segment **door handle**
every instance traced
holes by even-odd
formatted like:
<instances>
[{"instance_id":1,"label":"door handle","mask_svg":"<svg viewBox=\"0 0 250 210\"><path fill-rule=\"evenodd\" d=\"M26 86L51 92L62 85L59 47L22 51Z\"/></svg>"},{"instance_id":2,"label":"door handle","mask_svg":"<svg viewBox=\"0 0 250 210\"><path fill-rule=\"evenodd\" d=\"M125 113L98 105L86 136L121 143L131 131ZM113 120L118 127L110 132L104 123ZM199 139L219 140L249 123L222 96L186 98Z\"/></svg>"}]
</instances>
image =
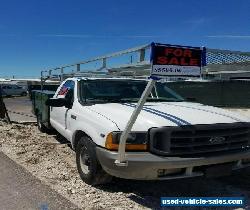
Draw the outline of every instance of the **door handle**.
<instances>
[{"instance_id":1,"label":"door handle","mask_svg":"<svg viewBox=\"0 0 250 210\"><path fill-rule=\"evenodd\" d=\"M76 120L77 117L75 115L71 115L71 118L75 120Z\"/></svg>"}]
</instances>

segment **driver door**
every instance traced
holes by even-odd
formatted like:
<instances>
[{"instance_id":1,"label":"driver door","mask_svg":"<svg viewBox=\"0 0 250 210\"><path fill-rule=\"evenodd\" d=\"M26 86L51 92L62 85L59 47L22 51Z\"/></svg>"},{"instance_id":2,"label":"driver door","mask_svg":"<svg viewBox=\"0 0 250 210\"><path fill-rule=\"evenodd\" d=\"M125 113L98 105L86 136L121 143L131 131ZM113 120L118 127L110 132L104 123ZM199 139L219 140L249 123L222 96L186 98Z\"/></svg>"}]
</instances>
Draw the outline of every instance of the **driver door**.
<instances>
[{"instance_id":1,"label":"driver door","mask_svg":"<svg viewBox=\"0 0 250 210\"><path fill-rule=\"evenodd\" d=\"M62 135L67 138L68 138L67 125L67 121L71 108L67 108L63 106L64 107L51 107L50 114L50 121L52 126ZM66 98L72 102L73 105L74 99L74 94L75 82L71 80L67 80L61 87L60 89L54 97L55 98Z\"/></svg>"}]
</instances>

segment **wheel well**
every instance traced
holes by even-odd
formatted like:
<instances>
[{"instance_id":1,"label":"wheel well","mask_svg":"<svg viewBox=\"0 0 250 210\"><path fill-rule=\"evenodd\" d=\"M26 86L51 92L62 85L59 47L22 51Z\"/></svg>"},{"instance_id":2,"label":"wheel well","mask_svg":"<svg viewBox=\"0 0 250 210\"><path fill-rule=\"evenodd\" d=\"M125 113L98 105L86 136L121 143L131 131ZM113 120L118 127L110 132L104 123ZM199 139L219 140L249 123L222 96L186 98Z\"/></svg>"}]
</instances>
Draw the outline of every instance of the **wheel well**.
<instances>
[{"instance_id":1,"label":"wheel well","mask_svg":"<svg viewBox=\"0 0 250 210\"><path fill-rule=\"evenodd\" d=\"M76 132L74 136L73 142L72 143L73 149L75 149L77 145L79 140L80 140L80 138L84 136L88 136L89 137L86 133L80 130L76 131Z\"/></svg>"}]
</instances>

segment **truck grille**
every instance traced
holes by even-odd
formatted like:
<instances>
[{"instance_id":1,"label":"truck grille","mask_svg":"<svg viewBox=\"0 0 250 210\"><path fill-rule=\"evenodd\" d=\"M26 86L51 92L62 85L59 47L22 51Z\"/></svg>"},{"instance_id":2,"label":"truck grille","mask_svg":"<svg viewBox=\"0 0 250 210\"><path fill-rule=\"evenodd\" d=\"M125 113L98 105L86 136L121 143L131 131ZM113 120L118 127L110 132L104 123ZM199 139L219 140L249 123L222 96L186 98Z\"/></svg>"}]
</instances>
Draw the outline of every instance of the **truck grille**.
<instances>
[{"instance_id":1,"label":"truck grille","mask_svg":"<svg viewBox=\"0 0 250 210\"><path fill-rule=\"evenodd\" d=\"M233 123L231 124L224 124L202 125L191 125L176 127L171 127L151 128L149 131L149 137L150 151L158 155L169 156L177 156L181 157L188 156L207 156L226 153L231 152L235 152L250 149L250 123Z\"/></svg>"}]
</instances>

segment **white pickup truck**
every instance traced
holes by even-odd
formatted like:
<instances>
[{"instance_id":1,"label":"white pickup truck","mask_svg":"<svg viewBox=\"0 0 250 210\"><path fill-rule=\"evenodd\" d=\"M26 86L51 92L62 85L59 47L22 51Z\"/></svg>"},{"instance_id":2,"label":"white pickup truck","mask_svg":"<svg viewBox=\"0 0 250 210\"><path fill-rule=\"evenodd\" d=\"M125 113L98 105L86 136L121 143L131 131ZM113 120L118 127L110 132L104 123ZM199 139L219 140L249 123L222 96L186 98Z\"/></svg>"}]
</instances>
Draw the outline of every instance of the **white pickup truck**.
<instances>
[{"instance_id":1,"label":"white pickup truck","mask_svg":"<svg viewBox=\"0 0 250 210\"><path fill-rule=\"evenodd\" d=\"M76 161L78 170L81 177L86 183L94 185L104 183L110 180L112 176L128 179L149 180L161 180L200 176L220 176L230 174L232 170L244 168L250 166L250 119L222 109L186 101L180 96L168 88L166 83L157 82L142 109L128 137L126 145L126 159L129 165L119 166L115 164L118 153L119 140L134 109L146 86L148 81L144 79L106 78L69 78L62 83L52 98L48 99L46 103L49 107L49 123L41 115L41 111L35 109L40 129L51 126L72 143L72 147L76 152Z\"/></svg>"}]
</instances>

